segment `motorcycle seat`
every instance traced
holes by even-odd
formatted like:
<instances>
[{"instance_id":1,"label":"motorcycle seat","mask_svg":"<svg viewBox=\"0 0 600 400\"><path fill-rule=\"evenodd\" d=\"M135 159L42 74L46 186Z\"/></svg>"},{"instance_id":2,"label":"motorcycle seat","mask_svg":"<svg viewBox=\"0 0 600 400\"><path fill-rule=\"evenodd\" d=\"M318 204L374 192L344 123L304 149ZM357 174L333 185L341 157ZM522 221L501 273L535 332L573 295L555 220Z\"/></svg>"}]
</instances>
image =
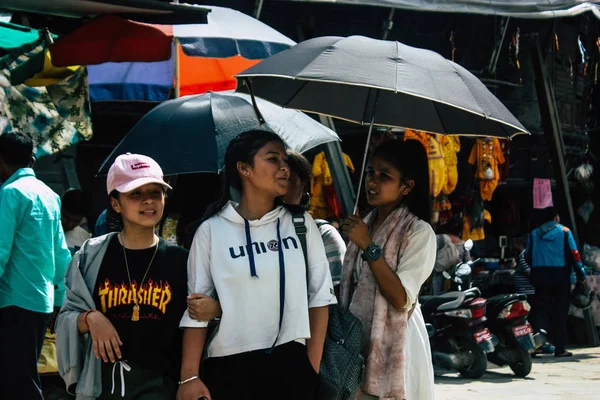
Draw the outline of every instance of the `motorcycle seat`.
<instances>
[{"instance_id":1,"label":"motorcycle seat","mask_svg":"<svg viewBox=\"0 0 600 400\"><path fill-rule=\"evenodd\" d=\"M420 296L419 301L424 314L430 314L435 311L436 311L439 306L458 299L458 296L452 295L448 296L449 293L444 295L434 296Z\"/></svg>"},{"instance_id":2,"label":"motorcycle seat","mask_svg":"<svg viewBox=\"0 0 600 400\"><path fill-rule=\"evenodd\" d=\"M502 311L506 306L517 301L526 300L527 296L524 294L518 294L514 293L512 294L501 294L487 299L487 310L486 315L491 318Z\"/></svg>"},{"instance_id":3,"label":"motorcycle seat","mask_svg":"<svg viewBox=\"0 0 600 400\"><path fill-rule=\"evenodd\" d=\"M512 294L501 294L487 299L487 307L490 308L501 306L503 306L511 302L518 300L526 300L527 296L524 294L520 294L514 293Z\"/></svg>"}]
</instances>

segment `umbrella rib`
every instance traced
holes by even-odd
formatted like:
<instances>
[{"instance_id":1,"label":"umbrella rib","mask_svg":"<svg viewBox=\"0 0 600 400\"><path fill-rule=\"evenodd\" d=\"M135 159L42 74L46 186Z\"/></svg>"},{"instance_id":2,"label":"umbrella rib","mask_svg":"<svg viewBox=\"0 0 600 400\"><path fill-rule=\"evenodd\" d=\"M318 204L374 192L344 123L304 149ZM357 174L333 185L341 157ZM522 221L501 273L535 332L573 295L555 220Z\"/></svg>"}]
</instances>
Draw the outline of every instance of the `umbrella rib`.
<instances>
[{"instance_id":1,"label":"umbrella rib","mask_svg":"<svg viewBox=\"0 0 600 400\"><path fill-rule=\"evenodd\" d=\"M285 108L287 108L287 106L305 87L311 81L300 79L293 79L293 80L302 82L302 84L289 98L283 105L282 107Z\"/></svg>"}]
</instances>

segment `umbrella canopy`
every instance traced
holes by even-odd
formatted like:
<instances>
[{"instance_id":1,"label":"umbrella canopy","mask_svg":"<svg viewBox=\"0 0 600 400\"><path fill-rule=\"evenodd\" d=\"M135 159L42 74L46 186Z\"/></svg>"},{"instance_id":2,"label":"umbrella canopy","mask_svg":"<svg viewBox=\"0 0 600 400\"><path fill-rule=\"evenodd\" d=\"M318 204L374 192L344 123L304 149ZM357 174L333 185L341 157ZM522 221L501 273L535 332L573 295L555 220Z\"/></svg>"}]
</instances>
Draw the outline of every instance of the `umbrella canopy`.
<instances>
[{"instance_id":1,"label":"umbrella canopy","mask_svg":"<svg viewBox=\"0 0 600 400\"><path fill-rule=\"evenodd\" d=\"M255 129L271 130L280 136L290 148L300 152L304 152L321 144L338 140L337 134L303 113L293 110L287 110L261 99L256 99L267 123L260 126L250 96L231 92L213 93L209 92L201 95L185 97L164 102L145 115L132 129L118 145L104 162L97 174L105 175L117 156L126 152L139 153L152 157L160 164L165 175L199 172L219 172L223 167L225 151L230 140L244 131Z\"/></svg>"},{"instance_id":2,"label":"umbrella canopy","mask_svg":"<svg viewBox=\"0 0 600 400\"><path fill-rule=\"evenodd\" d=\"M432 51L411 47L398 42L379 40L358 36L346 37L320 37L304 41L289 49L275 55L236 75L239 90L244 90L243 82L251 85L255 95L286 107L322 114L363 124L371 122L375 125L404 127L436 133L482 136L509 137L528 131L486 87L480 80L464 68Z\"/></svg>"},{"instance_id":3,"label":"umbrella canopy","mask_svg":"<svg viewBox=\"0 0 600 400\"><path fill-rule=\"evenodd\" d=\"M224 58L239 55L247 59L262 59L295 45L294 41L260 21L236 10L222 7L202 7L210 10L208 17L208 24L160 25L152 25L134 22L115 16L104 16L89 23L61 38L51 46L52 57L56 66L99 64L103 62L158 61L169 58L170 42L176 39L187 56Z\"/></svg>"},{"instance_id":4,"label":"umbrella canopy","mask_svg":"<svg viewBox=\"0 0 600 400\"><path fill-rule=\"evenodd\" d=\"M92 65L88 66L89 76L90 96L92 101L110 101L114 100L143 101L152 101L161 102L174 97L172 93L178 85L180 96L204 93L208 91L219 91L235 89L236 83L234 74L256 64L260 60L249 60L238 56L221 59L185 56L179 48L179 69L178 83L174 83L176 67L175 63L171 60L147 63L138 62L124 63L106 63L98 65Z\"/></svg>"},{"instance_id":5,"label":"umbrella canopy","mask_svg":"<svg viewBox=\"0 0 600 400\"><path fill-rule=\"evenodd\" d=\"M115 16L101 17L56 41L51 48L54 65L69 65L74 63L89 66L89 82L92 101L126 100L131 101L164 101L173 97L172 92L178 97L187 95L203 93L209 90L217 91L234 89L236 84L233 75L280 51L293 46L295 42L258 20L232 9L219 7L207 7L211 10L208 24L180 25L153 25L134 22Z\"/></svg>"}]
</instances>

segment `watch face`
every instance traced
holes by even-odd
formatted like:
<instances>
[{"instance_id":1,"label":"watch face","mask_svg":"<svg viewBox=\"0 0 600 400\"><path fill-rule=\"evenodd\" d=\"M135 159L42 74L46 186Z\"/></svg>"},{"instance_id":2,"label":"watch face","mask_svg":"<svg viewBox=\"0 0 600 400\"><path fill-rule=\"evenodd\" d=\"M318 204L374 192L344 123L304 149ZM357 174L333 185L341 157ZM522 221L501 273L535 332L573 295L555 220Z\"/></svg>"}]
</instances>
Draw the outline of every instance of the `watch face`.
<instances>
[{"instance_id":1,"label":"watch face","mask_svg":"<svg viewBox=\"0 0 600 400\"><path fill-rule=\"evenodd\" d=\"M381 248L375 244L368 249L369 257L370 258L374 260L378 259L380 257L381 253Z\"/></svg>"}]
</instances>

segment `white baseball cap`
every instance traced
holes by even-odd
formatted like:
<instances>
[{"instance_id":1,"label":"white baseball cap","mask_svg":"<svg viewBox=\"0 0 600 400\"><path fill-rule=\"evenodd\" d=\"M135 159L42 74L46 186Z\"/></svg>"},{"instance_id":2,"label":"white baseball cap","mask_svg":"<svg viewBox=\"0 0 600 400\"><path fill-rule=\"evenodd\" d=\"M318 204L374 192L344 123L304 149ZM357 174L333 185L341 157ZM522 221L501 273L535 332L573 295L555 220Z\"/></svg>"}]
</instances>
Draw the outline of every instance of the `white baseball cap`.
<instances>
[{"instance_id":1,"label":"white baseball cap","mask_svg":"<svg viewBox=\"0 0 600 400\"><path fill-rule=\"evenodd\" d=\"M148 156L137 154L126 153L117 157L111 166L108 173L107 180L107 191L109 195L114 189L121 193L126 193L146 184L153 183L157 183L169 189L173 188L164 181L162 170L158 163Z\"/></svg>"}]
</instances>

